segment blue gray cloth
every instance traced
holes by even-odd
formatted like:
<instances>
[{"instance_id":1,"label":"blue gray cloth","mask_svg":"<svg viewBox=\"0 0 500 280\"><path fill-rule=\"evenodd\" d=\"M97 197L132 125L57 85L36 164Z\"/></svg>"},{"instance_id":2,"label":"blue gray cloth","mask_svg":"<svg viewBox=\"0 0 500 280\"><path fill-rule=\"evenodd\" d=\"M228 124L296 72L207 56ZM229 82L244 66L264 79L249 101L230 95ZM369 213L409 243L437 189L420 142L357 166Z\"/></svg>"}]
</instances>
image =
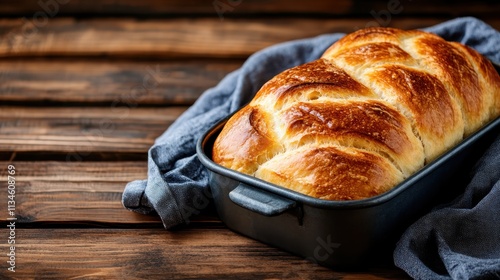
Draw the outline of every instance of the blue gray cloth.
<instances>
[{"instance_id":1,"label":"blue gray cloth","mask_svg":"<svg viewBox=\"0 0 500 280\"><path fill-rule=\"evenodd\" d=\"M396 265L404 270L415 279L459 279L500 279L500 136L476 165L473 178L462 195L450 204L436 209L420 219L408 228L398 243L394 252L394 260Z\"/></svg>"},{"instance_id":2,"label":"blue gray cloth","mask_svg":"<svg viewBox=\"0 0 500 280\"><path fill-rule=\"evenodd\" d=\"M254 54L237 70L227 75L216 87L209 89L155 141L148 154L148 179L129 182L123 192L122 203L128 209L141 213L158 215L167 229L182 224L188 223L191 216L201 213L209 206L211 199L208 187L208 173L197 159L195 148L198 138L213 125L247 103L264 83L277 74L288 68L317 59L334 42L344 35L336 33L279 44L265 49ZM395 264L417 279L480 279L484 276L496 279L500 277L500 137L486 156L478 165L476 175L461 198L453 204L430 213L410 227L401 238L394 253ZM470 17L456 19L423 29L437 34L450 41L457 41L472 47L495 63L500 64L500 33L481 21Z\"/></svg>"}]
</instances>

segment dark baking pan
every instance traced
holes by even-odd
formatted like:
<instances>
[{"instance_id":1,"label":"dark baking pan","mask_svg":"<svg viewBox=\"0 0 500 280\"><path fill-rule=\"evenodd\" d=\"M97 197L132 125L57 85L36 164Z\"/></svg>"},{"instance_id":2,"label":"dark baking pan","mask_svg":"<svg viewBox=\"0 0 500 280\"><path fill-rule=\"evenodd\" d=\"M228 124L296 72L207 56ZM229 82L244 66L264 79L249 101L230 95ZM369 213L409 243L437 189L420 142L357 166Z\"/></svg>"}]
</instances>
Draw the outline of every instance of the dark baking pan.
<instances>
[{"instance_id":1,"label":"dark baking pan","mask_svg":"<svg viewBox=\"0 0 500 280\"><path fill-rule=\"evenodd\" d=\"M366 264L370 264L384 256L390 260L390 256L383 253L391 252L404 229L437 204L449 201L463 190L470 178L470 172L474 164L500 133L500 118L497 118L479 131L465 139L457 146L423 168L390 191L369 199L350 201L330 201L313 198L235 171L222 167L211 160L212 149L214 141L224 125L225 121L220 122L203 135L197 143L197 153L201 162L209 170L210 176L209 182L216 209L221 219L230 229L265 243L278 247L322 265L331 267L358 268Z\"/></svg>"},{"instance_id":2,"label":"dark baking pan","mask_svg":"<svg viewBox=\"0 0 500 280\"><path fill-rule=\"evenodd\" d=\"M222 121L207 131L197 142L197 153L201 162L210 172L209 182L215 206L220 218L230 229L260 241L301 256L321 265L330 267L355 269L385 260L390 261L395 244L405 229L417 219L441 203L448 202L461 193L470 180L470 174L474 164L500 133L500 117L499 117L432 162L388 192L368 199L351 201L330 201L313 198L218 165L211 160L213 143L227 120ZM499 67L494 65L498 72Z\"/></svg>"}]
</instances>

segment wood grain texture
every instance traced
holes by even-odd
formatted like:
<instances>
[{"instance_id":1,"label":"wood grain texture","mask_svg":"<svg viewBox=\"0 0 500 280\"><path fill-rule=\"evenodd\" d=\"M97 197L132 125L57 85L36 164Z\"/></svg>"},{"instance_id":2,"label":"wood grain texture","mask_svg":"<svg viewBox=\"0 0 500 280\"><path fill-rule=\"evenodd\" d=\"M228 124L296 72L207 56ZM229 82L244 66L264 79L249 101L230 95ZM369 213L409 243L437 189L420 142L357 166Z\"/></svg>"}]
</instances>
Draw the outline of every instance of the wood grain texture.
<instances>
[{"instance_id":1,"label":"wood grain texture","mask_svg":"<svg viewBox=\"0 0 500 280\"><path fill-rule=\"evenodd\" d=\"M121 199L124 188L129 181L147 179L147 161L122 161L112 162L100 161L96 162L64 161L0 161L0 178L7 177L7 167L10 163L16 167L16 216L19 224L35 224L42 227L49 224L66 225L66 226L83 223L96 224L119 227L150 227L152 223L162 228L160 219L156 214L148 215L141 215L125 209L121 203ZM199 215L190 217L190 224L196 223L222 224L211 207L200 209ZM0 190L6 190L7 182L3 180L0 183ZM0 207L7 209L7 199L0 203ZM6 212L0 216L0 221L6 222Z\"/></svg>"},{"instance_id":2,"label":"wood grain texture","mask_svg":"<svg viewBox=\"0 0 500 280\"><path fill-rule=\"evenodd\" d=\"M0 101L35 102L50 101L54 102L103 103L109 106L118 102L124 104L131 102L135 105L147 104L152 105L190 105L207 89L214 86L228 73L241 66L242 60L184 60L162 61L131 61L87 60L64 59L54 60L21 59L15 60L0 61Z\"/></svg>"},{"instance_id":3,"label":"wood grain texture","mask_svg":"<svg viewBox=\"0 0 500 280\"><path fill-rule=\"evenodd\" d=\"M79 0L63 1L68 3L58 4L56 8L52 5L45 5L27 0L21 0L14 4L5 6L0 8L0 13L6 15L30 15L40 10L44 11L44 7L50 11L57 11L57 15L141 15L145 16L166 15L208 15L217 16L216 5L227 5L227 10L236 15L252 14L256 13L263 14L273 13L286 14L325 13L332 14L344 14L350 12L354 1L350 0L341 0L333 2L316 0L310 1L306 4L301 1L295 0L290 1L282 0L265 1L253 0L244 0L236 1L220 0L214 4L215 1L184 0L169 0L165 1L157 0L145 0L140 2L131 0L123 0L118 3L112 0L99 1L99 3L91 3Z\"/></svg>"},{"instance_id":4,"label":"wood grain texture","mask_svg":"<svg viewBox=\"0 0 500 280\"><path fill-rule=\"evenodd\" d=\"M218 16L216 6L227 5L225 16L240 16L256 14L279 15L300 15L309 14L332 15L369 15L371 10L377 11L386 9L389 1L385 0L366 1L348 0L325 1L313 0L305 2L297 0L273 0L269 1L255 0L247 0L231 1L227 0L211 1L187 0L144 0L140 1L128 0L115 1L107 0L96 2L90 2L82 0L56 1L61 3L57 6L42 3L49 3L52 1L42 1L41 5L38 1L20 0L15 2L0 6L0 14L7 15L32 15L41 10L48 14L65 15L118 15L154 16L169 15L205 15ZM457 16L464 15L496 15L500 6L498 2L490 0L477 1L457 0L452 3L445 1L421 0L417 2L409 0L401 0L396 3L403 7L402 13L406 15L437 14L449 14Z\"/></svg>"},{"instance_id":5,"label":"wood grain texture","mask_svg":"<svg viewBox=\"0 0 500 280\"><path fill-rule=\"evenodd\" d=\"M73 229L21 229L16 230L16 272L12 273L6 269L0 270L0 279L19 279L36 278L42 275L44 279L197 279L361 279L408 279L405 273L393 267L370 270L363 272L342 272L328 269L298 257L234 233L224 228L209 228L185 229L180 231L168 232L162 229L80 229L76 235ZM6 246L2 243L1 250L6 251Z\"/></svg>"},{"instance_id":6,"label":"wood grain texture","mask_svg":"<svg viewBox=\"0 0 500 280\"><path fill-rule=\"evenodd\" d=\"M0 108L0 151L50 151L67 152L70 160L78 160L93 152L141 152L145 154L156 138L163 133L178 116L185 111L186 107L146 108L134 108L132 103L101 108L85 107L50 107L32 108L8 106Z\"/></svg>"},{"instance_id":7,"label":"wood grain texture","mask_svg":"<svg viewBox=\"0 0 500 280\"><path fill-rule=\"evenodd\" d=\"M46 21L43 25L20 19L0 19L0 57L29 56L85 56L140 57L144 58L201 57L245 58L257 51L276 43L328 33L343 32L351 32L374 23L373 19L316 19L298 18L252 19L229 19L221 21L213 18L181 18L146 20L128 19L92 19L78 20L71 18L54 18ZM395 18L390 21L390 26L406 29L413 29L432 25L442 22L444 18ZM500 19L494 19L490 23L499 30Z\"/></svg>"},{"instance_id":8,"label":"wood grain texture","mask_svg":"<svg viewBox=\"0 0 500 280\"><path fill-rule=\"evenodd\" d=\"M16 216L19 223L45 223L64 222L68 224L74 223L107 224L162 224L157 216L141 215L127 210L122 206L121 198L125 185L130 181L147 178L147 161L133 162L122 161L116 162L89 162L67 161L15 162L0 162L0 177L7 177L6 168L10 163L16 167ZM0 189L7 189L6 181L2 180L0 184ZM0 203L7 209L7 199ZM6 222L6 217L2 214L1 220Z\"/></svg>"}]
</instances>

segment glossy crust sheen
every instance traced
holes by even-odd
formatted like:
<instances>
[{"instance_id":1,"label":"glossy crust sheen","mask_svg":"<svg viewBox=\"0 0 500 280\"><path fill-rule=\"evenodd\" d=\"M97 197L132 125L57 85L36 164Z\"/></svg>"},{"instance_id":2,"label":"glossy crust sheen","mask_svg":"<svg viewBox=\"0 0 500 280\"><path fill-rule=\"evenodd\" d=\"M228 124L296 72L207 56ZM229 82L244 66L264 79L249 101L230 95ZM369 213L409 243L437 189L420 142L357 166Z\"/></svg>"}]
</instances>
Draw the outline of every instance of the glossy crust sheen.
<instances>
[{"instance_id":1,"label":"glossy crust sheen","mask_svg":"<svg viewBox=\"0 0 500 280\"><path fill-rule=\"evenodd\" d=\"M331 200L348 200L368 198L382 193L392 188L426 164L455 145L466 136L500 115L500 77L489 61L472 49L455 42L447 42L436 35L419 31L406 31L390 28L367 28L347 35L330 47L320 59L287 70L277 75L262 87L251 102L228 121L214 143L213 159L216 163L313 197Z\"/></svg>"}]
</instances>

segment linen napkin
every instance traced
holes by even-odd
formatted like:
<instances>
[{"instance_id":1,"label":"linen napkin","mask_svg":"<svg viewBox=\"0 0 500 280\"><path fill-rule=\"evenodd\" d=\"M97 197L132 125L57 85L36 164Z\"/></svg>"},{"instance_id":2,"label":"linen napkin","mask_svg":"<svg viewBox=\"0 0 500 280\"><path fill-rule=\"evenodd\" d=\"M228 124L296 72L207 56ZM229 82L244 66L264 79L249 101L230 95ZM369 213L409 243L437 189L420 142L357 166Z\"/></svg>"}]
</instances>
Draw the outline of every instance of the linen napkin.
<instances>
[{"instance_id":1,"label":"linen napkin","mask_svg":"<svg viewBox=\"0 0 500 280\"><path fill-rule=\"evenodd\" d=\"M396 265L404 270L415 279L500 279L500 138L499 136L476 165L472 179L462 195L449 205L438 208L420 219L408 228L399 241L394 252L394 261Z\"/></svg>"},{"instance_id":2,"label":"linen napkin","mask_svg":"<svg viewBox=\"0 0 500 280\"><path fill-rule=\"evenodd\" d=\"M264 83L285 69L317 59L333 43L345 34L336 33L278 44L258 52L248 58L241 68L227 75L216 87L209 89L155 141L148 154L148 179L134 181L127 184L123 192L122 203L128 209L139 213L159 215L165 228L169 229L178 225L189 223L190 217L206 210L211 201L208 185L208 173L197 159L195 148L198 138L213 125L247 103ZM434 279L452 277L459 279L486 275L492 277L500 275L499 269L500 257L500 194L498 178L500 160L498 156L500 150L494 147L479 165L476 176L462 198L448 208L433 212L409 228L400 241L394 255L396 265L408 272L410 276L420 279ZM470 17L451 20L422 30L435 33L447 40L460 42L474 48L496 64L500 64L500 33L482 21ZM483 230L476 239L463 233L479 226ZM496 139L496 145L500 146L500 139ZM478 202L478 197L483 198Z\"/></svg>"}]
</instances>

